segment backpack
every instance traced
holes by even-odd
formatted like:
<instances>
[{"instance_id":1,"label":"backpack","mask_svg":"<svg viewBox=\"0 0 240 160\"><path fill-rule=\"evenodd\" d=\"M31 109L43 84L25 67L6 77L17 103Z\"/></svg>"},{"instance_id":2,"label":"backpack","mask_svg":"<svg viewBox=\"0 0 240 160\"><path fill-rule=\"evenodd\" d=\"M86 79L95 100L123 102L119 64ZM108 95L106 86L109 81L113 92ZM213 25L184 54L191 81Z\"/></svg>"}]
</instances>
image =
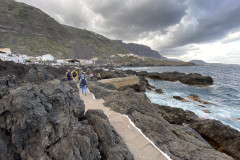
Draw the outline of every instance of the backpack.
<instances>
[{"instance_id":1,"label":"backpack","mask_svg":"<svg viewBox=\"0 0 240 160\"><path fill-rule=\"evenodd\" d=\"M82 79L81 83L82 85L86 85L86 80L84 79L86 78Z\"/></svg>"},{"instance_id":2,"label":"backpack","mask_svg":"<svg viewBox=\"0 0 240 160\"><path fill-rule=\"evenodd\" d=\"M76 71L74 71L72 75L74 76L72 77L76 77L77 75Z\"/></svg>"},{"instance_id":3,"label":"backpack","mask_svg":"<svg viewBox=\"0 0 240 160\"><path fill-rule=\"evenodd\" d=\"M67 77L71 77L71 72L68 72L67 75Z\"/></svg>"}]
</instances>

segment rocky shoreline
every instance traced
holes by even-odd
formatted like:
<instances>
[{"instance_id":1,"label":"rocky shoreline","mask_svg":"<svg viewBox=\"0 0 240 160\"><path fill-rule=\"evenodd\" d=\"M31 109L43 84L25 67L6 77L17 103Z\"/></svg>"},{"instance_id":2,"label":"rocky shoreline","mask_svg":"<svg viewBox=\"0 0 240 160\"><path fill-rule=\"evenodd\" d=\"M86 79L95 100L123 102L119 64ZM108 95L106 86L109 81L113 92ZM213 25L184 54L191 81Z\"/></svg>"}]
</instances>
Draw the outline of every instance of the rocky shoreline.
<instances>
[{"instance_id":1,"label":"rocky shoreline","mask_svg":"<svg viewBox=\"0 0 240 160\"><path fill-rule=\"evenodd\" d=\"M151 90L155 90L157 89L151 86L142 76L149 78L154 78L151 73L144 72L138 75L140 75L139 85L133 85L122 87L121 89L117 89L111 84L104 84L97 82L92 83L89 87L91 92L94 93L96 98L101 98L105 100L104 105L117 112L128 115L131 120L142 130L145 135L155 142L156 145L173 159L233 159L223 153L223 152L231 156L236 159L240 159L240 148L239 150L240 142L240 132L216 120L200 119L197 115L190 111L185 111L182 109L166 106L162 106L151 103L144 92L147 88ZM207 76L202 76L197 73L198 78L190 85L211 85L213 82L212 78ZM109 71L115 78L117 73L119 73L119 77L123 77L122 74L133 75L134 71L127 70L129 71L113 71ZM205 104L209 102L202 101L195 95L190 95L190 97ZM171 75L179 75L178 73L170 74L169 79L165 78L165 80L173 81ZM190 74L188 75L179 73L189 79L189 75L195 77L197 74ZM101 73L105 75L106 70ZM181 76L182 80L185 77Z\"/></svg>"},{"instance_id":2,"label":"rocky shoreline","mask_svg":"<svg viewBox=\"0 0 240 160\"><path fill-rule=\"evenodd\" d=\"M117 133L110 124L105 114L99 110L89 110L85 113L85 106L78 93L78 90L75 83L66 83L63 78L67 68L54 68L46 66L28 66L7 62L0 61L0 110L0 159L91 159L130 160L134 158L121 137ZM152 104L144 92L148 89L155 90L144 77L149 78L155 78L156 74L148 74L143 72L139 74L139 81L134 84L129 85L127 82L121 87L116 88L115 84L107 83L101 83L95 79L89 82L88 89L94 94L97 99L101 98L105 101L104 105L117 112L127 115L144 134L154 142L156 146L175 160L186 159L239 159L240 133L228 126L214 120L203 120L196 116L193 112L187 111L177 108ZM134 74L134 71L122 71L110 69L105 70L88 67L80 68L87 73L100 73L103 79L127 77ZM168 80L174 80L180 77L182 83L189 83L189 75L194 82L189 85L209 85L212 83L210 78L199 75L191 74L187 75L175 73L170 75Z\"/></svg>"}]
</instances>

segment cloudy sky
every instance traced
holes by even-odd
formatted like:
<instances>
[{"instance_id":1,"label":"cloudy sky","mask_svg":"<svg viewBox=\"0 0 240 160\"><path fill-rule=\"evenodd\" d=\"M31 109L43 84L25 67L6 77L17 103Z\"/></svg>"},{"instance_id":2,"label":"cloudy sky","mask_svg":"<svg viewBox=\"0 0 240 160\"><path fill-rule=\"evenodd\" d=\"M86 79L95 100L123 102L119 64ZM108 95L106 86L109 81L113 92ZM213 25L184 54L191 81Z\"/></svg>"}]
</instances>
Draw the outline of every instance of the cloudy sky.
<instances>
[{"instance_id":1,"label":"cloudy sky","mask_svg":"<svg viewBox=\"0 0 240 160\"><path fill-rule=\"evenodd\" d=\"M200 59L209 62L217 62L233 64L240 64L240 0L47 0L17 0L39 8L61 23L93 31L103 35L111 39L120 39L127 43L132 42L147 45L161 54L170 58L175 58L187 61L194 59Z\"/></svg>"}]
</instances>

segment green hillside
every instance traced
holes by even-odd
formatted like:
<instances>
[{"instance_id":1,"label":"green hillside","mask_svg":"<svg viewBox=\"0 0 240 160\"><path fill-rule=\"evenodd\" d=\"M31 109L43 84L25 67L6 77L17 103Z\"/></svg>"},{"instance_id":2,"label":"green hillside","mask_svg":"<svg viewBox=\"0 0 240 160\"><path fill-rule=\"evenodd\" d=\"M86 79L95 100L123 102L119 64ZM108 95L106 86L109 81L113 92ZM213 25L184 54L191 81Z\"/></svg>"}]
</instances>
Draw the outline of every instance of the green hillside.
<instances>
[{"instance_id":1,"label":"green hillside","mask_svg":"<svg viewBox=\"0 0 240 160\"><path fill-rule=\"evenodd\" d=\"M11 0L0 0L0 47L4 47L11 48L12 51L19 53L36 56L36 55L51 54L58 58L82 58L101 57L103 58L113 54L119 54L130 53L115 42L105 37L95 33L85 30L75 28L59 24L52 18L40 10L31 6Z\"/></svg>"}]
</instances>

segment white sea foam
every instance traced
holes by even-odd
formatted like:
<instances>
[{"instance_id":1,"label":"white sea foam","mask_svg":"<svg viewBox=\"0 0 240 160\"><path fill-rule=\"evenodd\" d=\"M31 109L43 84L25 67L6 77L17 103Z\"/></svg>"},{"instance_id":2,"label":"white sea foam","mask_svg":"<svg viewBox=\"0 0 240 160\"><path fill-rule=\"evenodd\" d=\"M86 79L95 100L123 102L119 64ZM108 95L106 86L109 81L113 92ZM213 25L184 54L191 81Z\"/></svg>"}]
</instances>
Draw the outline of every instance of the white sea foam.
<instances>
[{"instance_id":1,"label":"white sea foam","mask_svg":"<svg viewBox=\"0 0 240 160\"><path fill-rule=\"evenodd\" d=\"M183 84L179 82L173 82L154 80L148 79L150 84L154 86L163 90L163 94L157 94L153 92L147 92L147 95L153 103L156 103L162 105L167 105L172 107L176 107L195 112L199 117L205 118L209 118L219 120L225 124L229 125L238 130L240 130L240 121L236 119L240 117L240 76L235 76L240 74L240 65L223 65L217 64L215 65L206 66L202 66L162 67L152 67L130 68L127 69L140 70L151 72L171 72L176 71L184 73L193 73L197 72L203 75L210 76L214 79L214 85L203 87L197 87ZM199 107L200 103L191 100L187 103L183 103L177 100L173 99L172 95L173 96L180 96L187 99L187 95L194 94L198 95L200 99L213 103L210 105L204 105L206 108ZM208 114L203 112L202 110L207 110L212 112Z\"/></svg>"}]
</instances>

